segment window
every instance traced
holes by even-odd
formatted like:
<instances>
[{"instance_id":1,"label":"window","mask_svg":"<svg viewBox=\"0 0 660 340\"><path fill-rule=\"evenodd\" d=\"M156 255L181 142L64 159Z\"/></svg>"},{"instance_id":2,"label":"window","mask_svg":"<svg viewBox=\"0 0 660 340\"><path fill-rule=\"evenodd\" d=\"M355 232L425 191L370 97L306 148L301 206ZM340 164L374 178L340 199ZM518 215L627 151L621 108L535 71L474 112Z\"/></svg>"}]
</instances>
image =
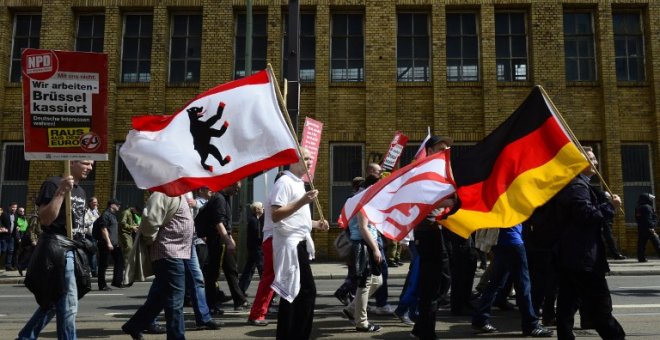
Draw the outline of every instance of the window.
<instances>
[{"instance_id":1,"label":"window","mask_svg":"<svg viewBox=\"0 0 660 340\"><path fill-rule=\"evenodd\" d=\"M447 81L479 81L479 73L478 58L479 52L476 15L475 13L448 13L446 20L447 42L446 48L447 66Z\"/></svg>"},{"instance_id":2,"label":"window","mask_svg":"<svg viewBox=\"0 0 660 340\"><path fill-rule=\"evenodd\" d=\"M103 52L104 36L104 28L105 18L103 14L83 14L78 17L78 24L76 36L76 51L91 52Z\"/></svg>"},{"instance_id":3,"label":"window","mask_svg":"<svg viewBox=\"0 0 660 340\"><path fill-rule=\"evenodd\" d=\"M566 12L563 17L565 58L566 80L571 81L595 81L597 78L596 72L595 45L593 22L593 16L591 12Z\"/></svg>"},{"instance_id":4,"label":"window","mask_svg":"<svg viewBox=\"0 0 660 340\"><path fill-rule=\"evenodd\" d=\"M621 144L621 161L623 173L623 196L625 219L625 223L635 223L635 214L634 212L639 195L643 193L653 193L654 189L652 173L652 166L650 158L651 152L649 144Z\"/></svg>"},{"instance_id":5,"label":"window","mask_svg":"<svg viewBox=\"0 0 660 340\"><path fill-rule=\"evenodd\" d=\"M124 18L124 23L122 49L121 82L149 82L151 78L150 70L151 66L152 33L153 17L151 14L127 14Z\"/></svg>"},{"instance_id":6,"label":"window","mask_svg":"<svg viewBox=\"0 0 660 340\"><path fill-rule=\"evenodd\" d=\"M251 68L253 74L266 68L267 36L267 15L264 13L253 13L252 20L253 24L252 31L252 51ZM240 13L237 15L236 26L235 56L234 77L236 79L241 78L245 76L245 55L246 49L245 45L246 31L246 13Z\"/></svg>"},{"instance_id":7,"label":"window","mask_svg":"<svg viewBox=\"0 0 660 340\"><path fill-rule=\"evenodd\" d=\"M363 176L363 172L365 168L364 159L364 150L362 144L333 144L331 147L331 198L331 212L330 221L337 221L342 208L346 200L353 193L352 183L352 179L357 176Z\"/></svg>"},{"instance_id":8,"label":"window","mask_svg":"<svg viewBox=\"0 0 660 340\"><path fill-rule=\"evenodd\" d=\"M525 81L529 79L528 74L527 49L526 20L525 13L517 12L503 12L501 13L496 13L495 21L496 39L496 73L498 81Z\"/></svg>"},{"instance_id":9,"label":"window","mask_svg":"<svg viewBox=\"0 0 660 340\"><path fill-rule=\"evenodd\" d=\"M640 12L613 13L613 23L617 80L622 81L641 81L645 80L644 61L644 40L642 20Z\"/></svg>"},{"instance_id":10,"label":"window","mask_svg":"<svg viewBox=\"0 0 660 340\"><path fill-rule=\"evenodd\" d=\"M27 201L29 170L29 162L24 159L24 147L22 143L4 143L2 149L0 175L0 207L6 207L12 202L17 202L19 206L27 207L28 202L31 209L33 202Z\"/></svg>"},{"instance_id":11,"label":"window","mask_svg":"<svg viewBox=\"0 0 660 340\"><path fill-rule=\"evenodd\" d=\"M21 53L24 48L39 48L41 23L41 14L17 14L14 18L12 55L11 58L10 75L9 82L19 82L21 79Z\"/></svg>"},{"instance_id":12,"label":"window","mask_svg":"<svg viewBox=\"0 0 660 340\"><path fill-rule=\"evenodd\" d=\"M115 184L113 197L117 198L121 203L122 201L123 208L131 207L136 207L140 212L144 206L144 190L138 188L135 183L133 178L124 163L119 154L120 149L122 144L118 144L116 147L115 158ZM89 194L88 192L88 197L92 197Z\"/></svg>"},{"instance_id":13,"label":"window","mask_svg":"<svg viewBox=\"0 0 660 340\"><path fill-rule=\"evenodd\" d=\"M200 78L201 43L202 27L202 15L198 14L174 14L172 18L170 56L170 60L169 83L198 83Z\"/></svg>"},{"instance_id":14,"label":"window","mask_svg":"<svg viewBox=\"0 0 660 340\"><path fill-rule=\"evenodd\" d=\"M429 17L427 13L398 13L397 18L397 81L405 82L424 81L422 82L430 81L430 69L429 64L430 54Z\"/></svg>"},{"instance_id":15,"label":"window","mask_svg":"<svg viewBox=\"0 0 660 340\"><path fill-rule=\"evenodd\" d=\"M300 16L300 63L299 78L301 82L313 82L315 79L315 49L316 45L315 28L315 14L303 13ZM289 54L288 43L288 16L285 16L285 21L283 49L283 73L286 74L288 70L288 58Z\"/></svg>"},{"instance_id":16,"label":"window","mask_svg":"<svg viewBox=\"0 0 660 340\"><path fill-rule=\"evenodd\" d=\"M360 82L364 81L364 47L363 24L363 14L344 14L332 14L332 20L331 57L331 81L336 82Z\"/></svg>"}]
</instances>

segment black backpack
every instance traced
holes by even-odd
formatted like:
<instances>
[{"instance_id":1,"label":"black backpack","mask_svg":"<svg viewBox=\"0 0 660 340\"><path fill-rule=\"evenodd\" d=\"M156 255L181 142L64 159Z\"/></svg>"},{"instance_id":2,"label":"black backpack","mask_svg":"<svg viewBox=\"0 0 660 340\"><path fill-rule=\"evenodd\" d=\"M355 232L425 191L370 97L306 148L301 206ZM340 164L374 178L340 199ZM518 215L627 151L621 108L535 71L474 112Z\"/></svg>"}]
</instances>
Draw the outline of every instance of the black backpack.
<instances>
[{"instance_id":1,"label":"black backpack","mask_svg":"<svg viewBox=\"0 0 660 340\"><path fill-rule=\"evenodd\" d=\"M103 228L101 222L101 216L94 221L92 229L92 237L97 241L102 239L103 238L102 236L101 229Z\"/></svg>"}]
</instances>

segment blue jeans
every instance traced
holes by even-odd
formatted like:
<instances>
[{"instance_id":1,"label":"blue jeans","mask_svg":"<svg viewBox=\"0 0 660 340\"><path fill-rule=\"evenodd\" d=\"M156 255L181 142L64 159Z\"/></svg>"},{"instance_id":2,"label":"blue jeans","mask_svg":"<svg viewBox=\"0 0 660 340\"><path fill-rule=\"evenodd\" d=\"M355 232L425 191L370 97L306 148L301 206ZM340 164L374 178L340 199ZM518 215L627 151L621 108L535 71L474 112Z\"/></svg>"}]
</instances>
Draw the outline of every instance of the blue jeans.
<instances>
[{"instance_id":1,"label":"blue jeans","mask_svg":"<svg viewBox=\"0 0 660 340\"><path fill-rule=\"evenodd\" d=\"M387 285L388 277L388 271L387 260L381 261L381 265L382 285L375 291L374 295L376 302L376 307L382 307L388 304L388 283ZM385 251L382 238L383 236L379 235L378 240L378 244L381 254L382 259L387 259Z\"/></svg>"},{"instance_id":2,"label":"blue jeans","mask_svg":"<svg viewBox=\"0 0 660 340\"><path fill-rule=\"evenodd\" d=\"M510 245L494 246L492 249L494 253L493 268L489 282L482 296L477 310L472 320L472 325L480 327L489 322L491 312L491 308L496 298L496 294L506 283L507 279L511 274L516 292L516 297L518 306L521 316L521 325L523 331L528 331L533 329L539 325L538 318L533 309L531 301L531 288L526 251L524 245Z\"/></svg>"},{"instance_id":3,"label":"blue jeans","mask_svg":"<svg viewBox=\"0 0 660 340\"><path fill-rule=\"evenodd\" d=\"M157 260L152 263L155 277L145 302L127 322L123 325L122 329L127 332L134 333L139 333L148 327L163 309L165 310L167 337L168 340L172 340L185 339L185 330L183 308L183 304L185 288L185 270L184 259L177 259L166 258Z\"/></svg>"},{"instance_id":4,"label":"blue jeans","mask_svg":"<svg viewBox=\"0 0 660 340\"><path fill-rule=\"evenodd\" d=\"M19 333L17 339L23 340L26 339L37 339L41 331L50 321L56 315L57 336L58 340L68 340L77 339L75 321L78 309L77 287L74 270L74 251L67 251L65 255L66 261L64 274L66 293L57 301L55 305L47 309L39 307L30 319Z\"/></svg>"},{"instance_id":5,"label":"blue jeans","mask_svg":"<svg viewBox=\"0 0 660 340\"><path fill-rule=\"evenodd\" d=\"M395 311L398 315L402 315L409 312L409 315L416 316L417 312L418 293L417 291L419 275L419 259L414 241L410 241L408 247L410 252L411 260L408 273L399 299L399 303Z\"/></svg>"},{"instance_id":6,"label":"blue jeans","mask_svg":"<svg viewBox=\"0 0 660 340\"><path fill-rule=\"evenodd\" d=\"M15 240L13 236L9 236L11 237L4 238L0 240L0 254L5 253L6 255L5 263L5 267L8 269L13 266L13 256L15 249Z\"/></svg>"},{"instance_id":7,"label":"blue jeans","mask_svg":"<svg viewBox=\"0 0 660 340\"><path fill-rule=\"evenodd\" d=\"M190 260L184 260L185 274L185 282L186 290L190 297L192 303L195 316L196 323L199 327L212 319L206 299L204 279L202 272L200 268L196 250L193 246Z\"/></svg>"}]
</instances>

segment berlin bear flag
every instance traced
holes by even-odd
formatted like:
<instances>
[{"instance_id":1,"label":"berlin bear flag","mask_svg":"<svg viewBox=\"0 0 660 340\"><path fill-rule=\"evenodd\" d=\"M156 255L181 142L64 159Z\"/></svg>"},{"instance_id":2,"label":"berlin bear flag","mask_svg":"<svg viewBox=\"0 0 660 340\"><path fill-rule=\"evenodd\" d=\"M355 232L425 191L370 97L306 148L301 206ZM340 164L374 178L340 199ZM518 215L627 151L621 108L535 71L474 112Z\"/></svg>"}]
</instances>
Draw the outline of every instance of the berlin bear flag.
<instances>
[{"instance_id":1,"label":"berlin bear flag","mask_svg":"<svg viewBox=\"0 0 660 340\"><path fill-rule=\"evenodd\" d=\"M180 195L206 185L213 191L217 191L241 179L258 172L298 161L296 141L288 128L278 104L272 81L265 70L251 76L217 86L201 94L192 100L181 110L172 115L164 116L141 116L133 118L133 126L120 150L120 155L138 187L164 193L170 196Z\"/></svg>"}]
</instances>

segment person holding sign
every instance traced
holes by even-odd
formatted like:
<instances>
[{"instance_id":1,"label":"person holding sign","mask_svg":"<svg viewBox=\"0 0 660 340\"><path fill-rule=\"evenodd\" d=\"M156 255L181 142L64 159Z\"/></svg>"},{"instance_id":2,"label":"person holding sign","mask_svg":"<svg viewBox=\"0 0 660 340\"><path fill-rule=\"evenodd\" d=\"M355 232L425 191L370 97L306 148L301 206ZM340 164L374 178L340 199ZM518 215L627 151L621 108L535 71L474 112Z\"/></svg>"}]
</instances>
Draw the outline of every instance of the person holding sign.
<instances>
[{"instance_id":1,"label":"person holding sign","mask_svg":"<svg viewBox=\"0 0 660 340\"><path fill-rule=\"evenodd\" d=\"M35 250L25 281L26 285L34 294L36 299L40 306L19 333L17 339L36 339L42 330L55 315L57 321L57 339L77 339L75 321L78 309L78 289L74 270L75 244L67 238L65 199L67 193L71 193L72 225L73 230L83 228L86 196L84 189L79 185L80 181L85 179L92 170L94 161L90 160L70 161L71 176L62 177L50 177L42 185L36 203L38 207L38 213L43 231Z\"/></svg>"}]
</instances>

